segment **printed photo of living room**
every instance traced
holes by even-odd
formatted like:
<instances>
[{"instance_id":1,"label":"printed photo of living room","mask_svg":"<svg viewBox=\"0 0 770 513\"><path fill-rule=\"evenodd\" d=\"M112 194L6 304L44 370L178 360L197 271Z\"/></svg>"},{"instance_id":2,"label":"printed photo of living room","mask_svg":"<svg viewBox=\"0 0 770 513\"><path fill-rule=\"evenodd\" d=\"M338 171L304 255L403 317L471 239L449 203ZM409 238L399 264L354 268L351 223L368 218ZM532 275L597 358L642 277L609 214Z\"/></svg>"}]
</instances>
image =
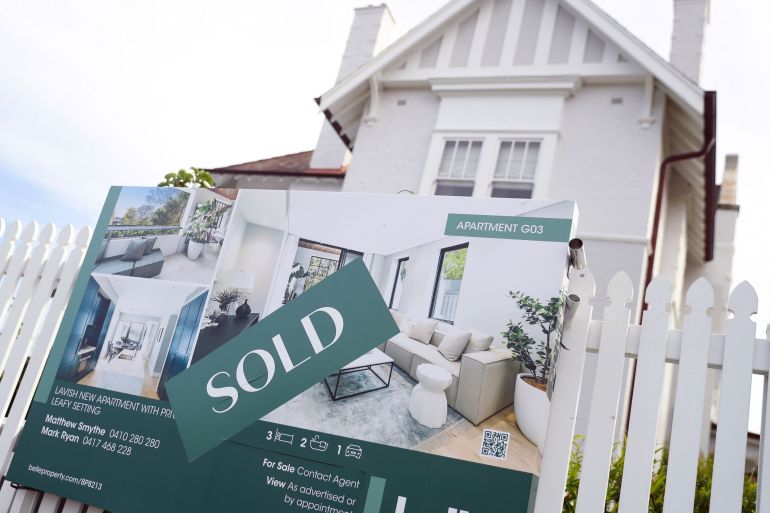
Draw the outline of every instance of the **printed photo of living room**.
<instances>
[{"instance_id":1,"label":"printed photo of living room","mask_svg":"<svg viewBox=\"0 0 770 513\"><path fill-rule=\"evenodd\" d=\"M224 241L238 191L231 189L182 189L170 187L122 187L120 194L99 251L93 272L98 273L206 284L211 282Z\"/></svg>"},{"instance_id":2,"label":"printed photo of living room","mask_svg":"<svg viewBox=\"0 0 770 513\"><path fill-rule=\"evenodd\" d=\"M102 274L92 274L87 284L84 297L75 318L56 377L65 381L152 399L167 400L164 383L188 367L202 317L208 289L202 286L179 282L171 282Z\"/></svg>"},{"instance_id":3,"label":"printed photo of living room","mask_svg":"<svg viewBox=\"0 0 770 513\"><path fill-rule=\"evenodd\" d=\"M263 420L380 443L536 473L540 458L536 436L525 437L513 404L520 364L507 347L503 333L521 322L525 314L517 305L516 293L546 303L561 296L566 268L566 245L558 243L444 236L447 215L453 212L567 218L572 217L572 203L524 201L514 209L511 202L480 202L465 198L439 198L428 205L404 196L339 195L333 203L323 194L294 191L286 193L288 207L285 224L279 224L273 237L261 237L264 259L247 258L236 271L254 273L256 263L275 262L273 275L262 279L260 296L266 300L260 315L267 315L358 257L364 261L402 331L266 416ZM509 434L508 453L504 459L480 455L480 447L485 428ZM252 205L251 217L257 219L266 191L241 191L239 206ZM541 421L542 407L530 415L535 423ZM534 339L538 330L527 327Z\"/></svg>"}]
</instances>

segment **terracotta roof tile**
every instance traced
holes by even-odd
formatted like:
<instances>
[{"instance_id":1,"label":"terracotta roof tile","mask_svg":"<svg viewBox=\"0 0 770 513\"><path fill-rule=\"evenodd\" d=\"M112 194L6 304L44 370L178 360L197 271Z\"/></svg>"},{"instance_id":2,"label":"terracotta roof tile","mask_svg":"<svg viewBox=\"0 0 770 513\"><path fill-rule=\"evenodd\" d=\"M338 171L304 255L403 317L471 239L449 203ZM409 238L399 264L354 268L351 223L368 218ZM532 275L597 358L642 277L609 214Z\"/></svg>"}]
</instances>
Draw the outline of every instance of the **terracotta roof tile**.
<instances>
[{"instance_id":1,"label":"terracotta roof tile","mask_svg":"<svg viewBox=\"0 0 770 513\"><path fill-rule=\"evenodd\" d=\"M344 177L346 171L346 167L334 169L318 169L309 167L313 151L313 150L290 154L239 164L217 168L208 169L209 172L216 173L239 174L284 175L327 176L335 176Z\"/></svg>"}]
</instances>

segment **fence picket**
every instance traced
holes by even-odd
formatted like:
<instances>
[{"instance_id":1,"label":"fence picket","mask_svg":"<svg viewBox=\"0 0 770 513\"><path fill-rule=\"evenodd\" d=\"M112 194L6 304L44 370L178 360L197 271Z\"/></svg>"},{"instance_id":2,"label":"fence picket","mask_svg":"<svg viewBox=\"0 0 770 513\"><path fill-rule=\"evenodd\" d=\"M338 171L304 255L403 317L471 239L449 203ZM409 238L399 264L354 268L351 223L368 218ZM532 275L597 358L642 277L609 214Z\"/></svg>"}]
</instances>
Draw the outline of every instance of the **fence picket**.
<instances>
[{"instance_id":1,"label":"fence picket","mask_svg":"<svg viewBox=\"0 0 770 513\"><path fill-rule=\"evenodd\" d=\"M662 275L652 281L646 292L646 300L648 307L645 313L640 340L636 372L623 472L623 485L621 489L619 510L625 513L646 513L648 509L652 473L655 455L656 436L665 362L667 340L670 319L666 307L671 301L672 290L670 284Z\"/></svg>"},{"instance_id":2,"label":"fence picket","mask_svg":"<svg viewBox=\"0 0 770 513\"><path fill-rule=\"evenodd\" d=\"M585 349L592 313L592 307L589 301L595 294L595 280L589 270L585 269L581 271L571 271L576 274L570 277L569 293L580 297L580 302L563 336L562 342L565 348L561 350L557 364L559 369L551 402L551 414L548 425L547 438L550 442L546 445L542 458L534 513L546 513L560 511L562 506L565 480L567 476L579 396L585 359Z\"/></svg>"},{"instance_id":3,"label":"fence picket","mask_svg":"<svg viewBox=\"0 0 770 513\"><path fill-rule=\"evenodd\" d=\"M741 282L730 295L729 308L735 316L727 322L719 405L711 494L710 510L722 513L741 513L744 478L752 372L754 338L757 324L749 317L757 312L758 298L754 288L747 282Z\"/></svg>"},{"instance_id":4,"label":"fence picket","mask_svg":"<svg viewBox=\"0 0 770 513\"><path fill-rule=\"evenodd\" d=\"M15 374L21 370L18 366L23 363L21 359L27 350L22 350L15 369L12 361L10 368L6 368L7 359L13 347L20 347L18 338L20 327L24 325L36 325L39 310L35 308L27 308L28 301L36 292L35 288L38 284L38 274L48 254L48 247L55 233L55 228L53 224L48 224L42 231L39 237L37 246L33 249L23 268L23 272L18 281L17 287L0 333L0 371L4 372L2 382L7 384L17 378L9 378L9 373ZM0 386L0 403L11 399L5 397ZM6 410L0 406L1 412Z\"/></svg>"},{"instance_id":5,"label":"fence picket","mask_svg":"<svg viewBox=\"0 0 770 513\"><path fill-rule=\"evenodd\" d=\"M43 497L35 513L58 513L60 504L65 500L54 495L48 493L44 493Z\"/></svg>"},{"instance_id":6,"label":"fence picket","mask_svg":"<svg viewBox=\"0 0 770 513\"><path fill-rule=\"evenodd\" d=\"M584 447L582 476L591 476L580 480L576 509L576 513L593 513L604 510L610 462L612 456L615 425L625 358L625 350L630 311L626 304L633 298L633 288L629 276L623 271L613 277L608 286L608 294L611 304L605 309L604 319L591 404L591 412L588 423Z\"/></svg>"},{"instance_id":7,"label":"fence picket","mask_svg":"<svg viewBox=\"0 0 770 513\"><path fill-rule=\"evenodd\" d=\"M764 375L762 423L760 441L759 464L757 494L757 513L770 513L770 502L765 495L763 490L770 490L770 444L766 439L770 430L770 376ZM768 335L770 335L770 326L768 326Z\"/></svg>"},{"instance_id":8,"label":"fence picket","mask_svg":"<svg viewBox=\"0 0 770 513\"><path fill-rule=\"evenodd\" d=\"M42 497L42 493L31 490L17 490L13 498L13 501L8 510L9 513L36 513L40 501Z\"/></svg>"},{"instance_id":9,"label":"fence picket","mask_svg":"<svg viewBox=\"0 0 770 513\"><path fill-rule=\"evenodd\" d=\"M10 257L13 253L16 241L21 233L22 225L19 220L15 220L11 225L6 233L2 243L0 246L0 276L2 276L6 269ZM2 313L3 309L0 309L0 313Z\"/></svg>"},{"instance_id":10,"label":"fence picket","mask_svg":"<svg viewBox=\"0 0 770 513\"><path fill-rule=\"evenodd\" d=\"M16 243L13 252L9 257L6 269L5 277L0 287L0 312L7 313L15 292L20 276L24 269L34 240L38 232L38 227L36 222L32 220L24 229L19 240ZM0 367L2 367L2 361L0 361Z\"/></svg>"},{"instance_id":11,"label":"fence picket","mask_svg":"<svg viewBox=\"0 0 770 513\"><path fill-rule=\"evenodd\" d=\"M60 268L72 239L74 229L67 225L60 233L56 244L43 265L39 278L37 272L26 272L14 306L14 312L18 309L19 321L22 325L20 330L14 326L15 341L10 339L10 334L6 331L0 335L0 347L7 343L11 348L0 385L0 411L7 411L13 394L33 342L33 336L40 322L40 317L49 301L59 275ZM43 231L47 236L42 238L41 243L34 252L48 252L47 246L53 236L53 225L49 225ZM27 307L22 320L21 316L22 307ZM32 268L34 257L30 261L28 267ZM24 304L29 296L29 305ZM11 321L10 317L6 324L6 328Z\"/></svg>"},{"instance_id":12,"label":"fence picket","mask_svg":"<svg viewBox=\"0 0 770 513\"><path fill-rule=\"evenodd\" d=\"M689 289L686 298L686 304L692 309L684 318L681 350L671 434L666 489L664 496L664 513L679 513L693 510L701 427L705 396L704 390L706 379L711 319L707 316L707 310L714 304L714 292L707 280L700 278Z\"/></svg>"},{"instance_id":13,"label":"fence picket","mask_svg":"<svg viewBox=\"0 0 770 513\"><path fill-rule=\"evenodd\" d=\"M54 296L51 300L49 310L41 327L34 345L35 349L30 356L26 370L18 388L17 396L8 413L4 427L0 434L0 468L6 468L11 457L17 434L21 427L41 374L58 326L67 304L91 234L90 228L86 227L81 230L76 239L74 246L64 258L64 263L61 267L61 272Z\"/></svg>"}]
</instances>

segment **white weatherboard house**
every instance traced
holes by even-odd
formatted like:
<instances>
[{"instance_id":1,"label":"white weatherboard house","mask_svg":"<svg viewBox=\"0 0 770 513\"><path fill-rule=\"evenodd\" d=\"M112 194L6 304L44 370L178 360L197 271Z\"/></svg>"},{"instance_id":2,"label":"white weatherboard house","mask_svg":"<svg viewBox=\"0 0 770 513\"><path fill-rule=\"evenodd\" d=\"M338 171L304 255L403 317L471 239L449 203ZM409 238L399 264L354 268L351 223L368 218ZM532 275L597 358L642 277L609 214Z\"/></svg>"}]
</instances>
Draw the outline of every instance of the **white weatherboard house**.
<instances>
[{"instance_id":1,"label":"white weatherboard house","mask_svg":"<svg viewBox=\"0 0 770 513\"><path fill-rule=\"evenodd\" d=\"M211 170L219 186L308 189L576 200L580 211L578 234L585 242L588 261L602 291L615 271L624 270L633 278L635 290L642 290L654 274L665 274L674 285L676 322L681 322L684 290L700 275L713 282L718 300L727 305L737 207L735 203L736 157L728 157L722 188L716 184L716 93L702 90L698 83L703 34L708 15L708 0L674 0L674 29L670 62L660 57L588 0L452 0L394 43L387 38L394 21L386 5L357 8L336 84L316 99L325 118L315 150ZM702 448L707 451L712 423L704 417ZM671 415L662 414L659 437L665 440ZM643 300L635 297L633 315L638 322L643 313ZM591 397L591 361L582 395ZM627 417L627 399L619 405L619 418ZM724 321L715 315L713 330L722 331Z\"/></svg>"}]
</instances>

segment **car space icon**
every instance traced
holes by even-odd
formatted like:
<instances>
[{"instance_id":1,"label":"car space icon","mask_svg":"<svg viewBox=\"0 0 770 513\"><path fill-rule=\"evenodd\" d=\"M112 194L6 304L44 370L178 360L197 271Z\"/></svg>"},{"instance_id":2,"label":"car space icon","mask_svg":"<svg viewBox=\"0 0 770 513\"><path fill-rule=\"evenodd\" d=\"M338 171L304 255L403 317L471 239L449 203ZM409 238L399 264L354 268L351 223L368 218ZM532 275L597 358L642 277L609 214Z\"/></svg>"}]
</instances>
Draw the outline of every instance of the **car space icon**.
<instances>
[{"instance_id":1,"label":"car space icon","mask_svg":"<svg viewBox=\"0 0 770 513\"><path fill-rule=\"evenodd\" d=\"M345 456L354 458L361 459L363 451L361 447L355 444L349 444L345 450Z\"/></svg>"}]
</instances>

